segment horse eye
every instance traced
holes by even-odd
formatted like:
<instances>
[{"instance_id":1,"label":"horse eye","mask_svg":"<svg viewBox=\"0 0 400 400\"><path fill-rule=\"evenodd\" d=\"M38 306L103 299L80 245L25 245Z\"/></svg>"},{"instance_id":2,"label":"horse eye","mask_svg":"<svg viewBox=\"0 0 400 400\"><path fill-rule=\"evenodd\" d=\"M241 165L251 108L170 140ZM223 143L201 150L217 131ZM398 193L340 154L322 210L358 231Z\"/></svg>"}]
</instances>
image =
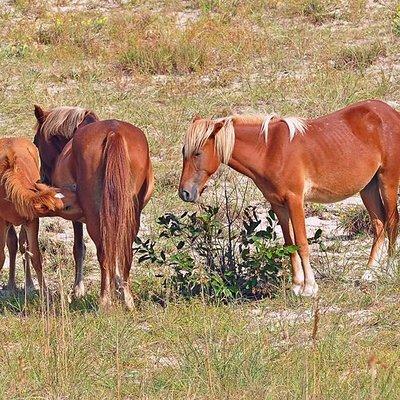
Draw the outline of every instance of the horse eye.
<instances>
[{"instance_id":1,"label":"horse eye","mask_svg":"<svg viewBox=\"0 0 400 400\"><path fill-rule=\"evenodd\" d=\"M200 156L201 154L201 152L197 152L193 155L196 157Z\"/></svg>"}]
</instances>

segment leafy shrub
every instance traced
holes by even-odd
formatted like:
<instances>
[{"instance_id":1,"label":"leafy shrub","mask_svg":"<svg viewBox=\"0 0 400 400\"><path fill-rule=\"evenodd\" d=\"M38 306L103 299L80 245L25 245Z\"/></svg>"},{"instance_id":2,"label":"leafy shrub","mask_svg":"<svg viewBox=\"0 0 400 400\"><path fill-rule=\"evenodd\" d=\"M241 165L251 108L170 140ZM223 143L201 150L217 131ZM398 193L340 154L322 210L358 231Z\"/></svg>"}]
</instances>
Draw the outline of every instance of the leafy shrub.
<instances>
[{"instance_id":1,"label":"leafy shrub","mask_svg":"<svg viewBox=\"0 0 400 400\"><path fill-rule=\"evenodd\" d=\"M161 232L157 241L137 239L136 251L139 255L139 263L148 261L167 268L168 272L163 273L164 282L173 292L186 298L199 295L208 299L224 301L241 297L254 298L269 296L281 285L283 269L290 254L297 250L296 246L284 246L277 243L275 229L277 222L275 214L270 210L266 219L266 228L260 229L261 221L254 207L245 208L243 218L237 226L228 218L224 222L219 207L204 207L201 212L190 213L186 212L178 216L169 212L158 219Z\"/></svg>"}]
</instances>

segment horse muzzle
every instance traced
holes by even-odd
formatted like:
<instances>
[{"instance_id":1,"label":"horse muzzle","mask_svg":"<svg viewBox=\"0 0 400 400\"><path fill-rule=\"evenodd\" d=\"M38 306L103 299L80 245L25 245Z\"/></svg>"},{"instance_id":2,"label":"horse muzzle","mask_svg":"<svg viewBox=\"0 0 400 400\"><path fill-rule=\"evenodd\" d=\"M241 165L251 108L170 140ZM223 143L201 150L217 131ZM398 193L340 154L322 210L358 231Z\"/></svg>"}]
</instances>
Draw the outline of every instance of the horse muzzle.
<instances>
[{"instance_id":1,"label":"horse muzzle","mask_svg":"<svg viewBox=\"0 0 400 400\"><path fill-rule=\"evenodd\" d=\"M199 196L197 188L192 187L191 189L187 188L180 188L179 191L179 195L182 200L186 202L195 202L198 198Z\"/></svg>"}]
</instances>

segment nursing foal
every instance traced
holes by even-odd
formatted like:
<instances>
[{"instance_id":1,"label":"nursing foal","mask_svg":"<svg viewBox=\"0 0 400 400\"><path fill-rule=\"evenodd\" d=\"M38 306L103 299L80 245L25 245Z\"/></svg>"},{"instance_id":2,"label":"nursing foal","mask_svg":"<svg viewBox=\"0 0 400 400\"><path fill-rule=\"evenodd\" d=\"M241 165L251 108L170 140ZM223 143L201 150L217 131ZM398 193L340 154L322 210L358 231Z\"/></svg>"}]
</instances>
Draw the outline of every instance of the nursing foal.
<instances>
[{"instance_id":1,"label":"nursing foal","mask_svg":"<svg viewBox=\"0 0 400 400\"><path fill-rule=\"evenodd\" d=\"M76 202L76 195L70 191L50 187L39 182L39 157L37 149L30 140L22 138L9 138L0 140L0 271L3 266L5 259L4 247L7 242L10 253L10 273L7 288L12 291L16 290L15 277L15 258L17 250L17 241L14 228L15 225L22 225L23 229L21 241L26 243L27 249L30 253L33 266L36 272L41 289L45 290L46 286L42 272L42 264L38 241L39 217L48 216L67 216L71 213L81 212ZM28 265L26 265L26 286L28 290L34 287L30 274ZM12 240L6 240L8 231Z\"/></svg>"},{"instance_id":2,"label":"nursing foal","mask_svg":"<svg viewBox=\"0 0 400 400\"><path fill-rule=\"evenodd\" d=\"M400 173L400 114L384 102L372 100L354 104L328 115L315 119L280 118L273 115L261 116L237 115L214 120L195 118L189 128L185 138L183 152L183 167L179 190L180 197L185 201L193 202L198 199L210 177L222 162L252 179L271 206L280 221L286 245L296 244L299 251L291 255L292 273L292 288L294 293L309 296L315 295L318 289L309 259L309 248L306 235L304 202L330 203L342 200L359 192L371 218L374 231L374 239L368 263L369 268L363 276L368 278L372 269L378 265L378 253L384 241L385 230L389 240L389 256L393 254L397 235L398 222L397 195Z\"/></svg>"}]
</instances>

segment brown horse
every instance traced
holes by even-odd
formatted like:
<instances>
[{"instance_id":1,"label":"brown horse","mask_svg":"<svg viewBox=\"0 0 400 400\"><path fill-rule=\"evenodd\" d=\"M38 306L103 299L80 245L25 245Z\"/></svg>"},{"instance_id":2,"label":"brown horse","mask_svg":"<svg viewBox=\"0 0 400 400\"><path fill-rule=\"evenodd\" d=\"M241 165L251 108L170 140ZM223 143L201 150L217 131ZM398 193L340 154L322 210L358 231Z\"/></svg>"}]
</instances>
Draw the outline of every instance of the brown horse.
<instances>
[{"instance_id":1,"label":"brown horse","mask_svg":"<svg viewBox=\"0 0 400 400\"><path fill-rule=\"evenodd\" d=\"M80 211L75 194L70 191L53 188L38 182L40 178L39 167L39 158L37 149L29 140L21 138L13 138L11 139L0 139L0 268L2 268L5 260L4 248L7 240L10 251L10 275L7 287L12 290L16 288L15 283L15 259L17 246L14 225L22 225L25 230L27 242L27 250L31 253L32 263L37 275L41 288L46 289L42 271L41 257L38 245L38 237L39 217L60 215L64 216ZM25 279L27 287L33 287L32 280L28 272ZM7 231L10 231L9 240L7 238Z\"/></svg>"},{"instance_id":2,"label":"brown horse","mask_svg":"<svg viewBox=\"0 0 400 400\"><path fill-rule=\"evenodd\" d=\"M365 278L369 278L371 270L377 266L379 251L383 243L386 230L389 240L389 256L393 254L398 226L397 193L400 174L400 114L384 102L372 100L354 104L331 114L312 120L289 118L283 119L270 115L262 117L241 115L214 120L206 119L194 119L185 138L183 168L178 194L185 201L197 201L206 183L222 162L252 179L270 203L280 222L286 244L296 244L299 251L291 256L293 290L296 294L315 295L318 289L310 263L305 224L304 202L330 203L339 201L359 192L371 218L374 231L374 238Z\"/></svg>"},{"instance_id":3,"label":"brown horse","mask_svg":"<svg viewBox=\"0 0 400 400\"><path fill-rule=\"evenodd\" d=\"M101 306L108 307L111 303L111 296L115 283L128 308L133 308L133 300L128 281L133 256L132 245L139 229L141 212L151 196L153 188L153 174L146 137L141 130L128 123L116 120L95 121L88 124L79 124L71 135L56 130L49 136L58 137L57 143L65 142L69 137L73 137L64 147L62 151L50 167L52 171L50 178L54 184L75 190L83 212L77 219L86 223L88 232L96 246L101 270ZM46 113L35 107L39 125L35 140L39 147L39 153L46 158L46 138L49 134L46 128L47 118L52 118L55 122L63 107ZM74 113L74 109L69 109L68 114Z\"/></svg>"},{"instance_id":4,"label":"brown horse","mask_svg":"<svg viewBox=\"0 0 400 400\"><path fill-rule=\"evenodd\" d=\"M41 175L43 183L53 184L52 177L58 158L66 145L74 135L78 127L82 127L88 124L98 121L97 115L92 111L77 107L62 107L56 108L50 111L44 111L39 106L35 106L35 115L37 120L36 133L33 141L39 150L41 161ZM85 256L85 245L83 239L83 224L79 220L80 216L78 215L73 218L68 218L73 221L74 238L73 251L75 266L74 297L79 298L85 294L83 279L83 263ZM65 187L75 190L72 183L69 187L66 183Z\"/></svg>"}]
</instances>

